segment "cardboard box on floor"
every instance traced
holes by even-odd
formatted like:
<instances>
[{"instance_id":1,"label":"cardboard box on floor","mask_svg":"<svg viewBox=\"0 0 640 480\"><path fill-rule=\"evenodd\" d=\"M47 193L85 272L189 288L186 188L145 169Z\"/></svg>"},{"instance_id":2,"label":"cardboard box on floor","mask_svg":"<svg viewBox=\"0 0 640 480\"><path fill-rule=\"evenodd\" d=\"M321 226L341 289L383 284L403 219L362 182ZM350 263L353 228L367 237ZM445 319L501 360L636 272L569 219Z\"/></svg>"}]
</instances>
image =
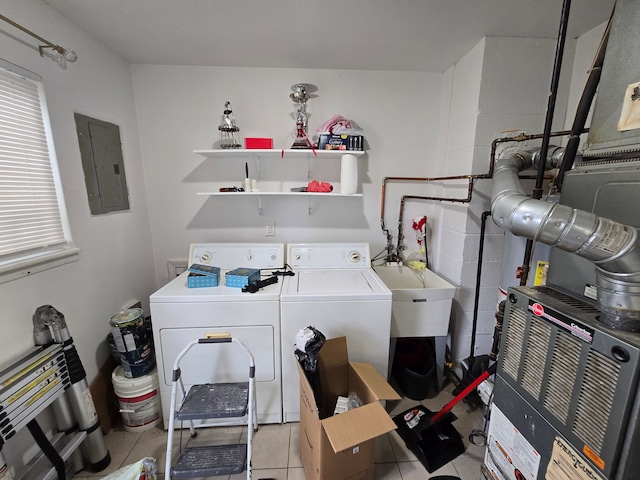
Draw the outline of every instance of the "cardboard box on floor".
<instances>
[{"instance_id":1,"label":"cardboard box on floor","mask_svg":"<svg viewBox=\"0 0 640 480\"><path fill-rule=\"evenodd\" d=\"M346 336L327 340L319 352L318 365L324 404L328 413L332 413L338 396L348 396L350 392L355 392L362 401L363 405L355 409L323 419L319 418L319 410L310 384L302 367L298 365L301 390L300 437L300 454L308 480L374 480L375 438L396 429L396 425L379 401L382 400L397 400L401 398L371 364L348 361Z\"/></svg>"}]
</instances>

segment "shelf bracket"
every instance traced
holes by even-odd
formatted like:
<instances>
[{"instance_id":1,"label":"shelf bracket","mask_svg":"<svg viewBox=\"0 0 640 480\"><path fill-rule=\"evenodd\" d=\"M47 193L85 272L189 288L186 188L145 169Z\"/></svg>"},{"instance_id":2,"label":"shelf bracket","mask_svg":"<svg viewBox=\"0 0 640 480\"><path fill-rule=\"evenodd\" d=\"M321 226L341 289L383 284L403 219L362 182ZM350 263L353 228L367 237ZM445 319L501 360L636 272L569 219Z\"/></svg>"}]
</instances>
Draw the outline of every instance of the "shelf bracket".
<instances>
[{"instance_id":1,"label":"shelf bracket","mask_svg":"<svg viewBox=\"0 0 640 480\"><path fill-rule=\"evenodd\" d=\"M263 215L263 211L262 196L260 195L256 195L257 209L258 215L261 216Z\"/></svg>"},{"instance_id":2,"label":"shelf bracket","mask_svg":"<svg viewBox=\"0 0 640 480\"><path fill-rule=\"evenodd\" d=\"M314 214L316 209L316 203L313 197L309 196L308 197L308 214L309 216Z\"/></svg>"},{"instance_id":3,"label":"shelf bracket","mask_svg":"<svg viewBox=\"0 0 640 480\"><path fill-rule=\"evenodd\" d=\"M253 155L253 160L256 178L258 180L262 179L261 178L261 170L260 157L257 153Z\"/></svg>"}]
</instances>

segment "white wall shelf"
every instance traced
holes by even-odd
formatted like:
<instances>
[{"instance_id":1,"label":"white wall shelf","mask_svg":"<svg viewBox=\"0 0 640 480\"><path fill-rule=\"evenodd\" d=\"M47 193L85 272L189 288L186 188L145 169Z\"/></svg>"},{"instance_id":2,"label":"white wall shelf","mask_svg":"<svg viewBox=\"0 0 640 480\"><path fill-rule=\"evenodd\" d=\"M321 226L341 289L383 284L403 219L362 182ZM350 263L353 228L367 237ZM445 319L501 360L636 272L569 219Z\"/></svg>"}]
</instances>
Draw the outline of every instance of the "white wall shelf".
<instances>
[{"instance_id":1,"label":"white wall shelf","mask_svg":"<svg viewBox=\"0 0 640 480\"><path fill-rule=\"evenodd\" d=\"M211 150L194 150L195 153L209 159L225 159L234 158L240 161L253 161L253 166L260 180L261 166L260 160L266 160L275 161L279 159L298 159L302 161L307 161L307 183L311 178L312 162L317 159L334 159L339 161L345 153L359 157L363 155L364 151L294 149L283 150L279 149L213 149ZM197 192L198 196L252 196L256 198L259 216L263 214L262 197L309 197L309 203L308 213L312 214L315 209L314 201L322 197L328 197L332 198L341 197L357 198L364 196L360 193L316 192L267 191L243 192L229 192L210 191L206 192Z\"/></svg>"},{"instance_id":2,"label":"white wall shelf","mask_svg":"<svg viewBox=\"0 0 640 480\"><path fill-rule=\"evenodd\" d=\"M262 197L292 197L296 196L301 197L307 197L309 201L308 210L308 214L311 215L314 213L316 206L316 201L322 198L351 197L361 197L364 195L360 193L352 194L334 193L314 192L198 192L197 195L202 196L224 196L247 197L255 197L257 204L257 210L259 215L263 215L263 206Z\"/></svg>"},{"instance_id":3,"label":"white wall shelf","mask_svg":"<svg viewBox=\"0 0 640 480\"><path fill-rule=\"evenodd\" d=\"M311 159L316 158L333 158L340 159L343 154L351 154L357 157L363 156L364 151L338 150L321 150L299 149L210 149L208 150L194 150L194 153L201 155L207 158L228 158L235 157L241 160L245 160L250 158L276 159L285 157L288 158Z\"/></svg>"},{"instance_id":4,"label":"white wall shelf","mask_svg":"<svg viewBox=\"0 0 640 480\"><path fill-rule=\"evenodd\" d=\"M351 194L328 192L263 192L258 191L254 192L198 192L197 195L202 196L276 196L304 196L311 197L315 196L320 197L363 197L362 193Z\"/></svg>"}]
</instances>

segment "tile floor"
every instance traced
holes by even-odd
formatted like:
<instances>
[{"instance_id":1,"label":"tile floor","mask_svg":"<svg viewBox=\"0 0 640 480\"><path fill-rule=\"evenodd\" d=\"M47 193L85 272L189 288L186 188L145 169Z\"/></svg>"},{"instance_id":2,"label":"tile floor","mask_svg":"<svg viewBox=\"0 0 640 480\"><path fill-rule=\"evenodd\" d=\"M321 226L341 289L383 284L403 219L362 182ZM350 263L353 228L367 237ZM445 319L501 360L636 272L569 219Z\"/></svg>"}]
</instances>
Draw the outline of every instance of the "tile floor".
<instances>
[{"instance_id":1,"label":"tile floor","mask_svg":"<svg viewBox=\"0 0 640 480\"><path fill-rule=\"evenodd\" d=\"M463 480L481 480L480 466L484 453L484 448L472 444L467 440L472 429L483 428L482 408L475 408L461 401L451 410L459 418L453 424L462 437L466 448L464 453L438 470L430 474L409 450L396 432L392 432L376 439L375 480L421 480L440 475L456 476ZM277 425L261 425L254 437L253 450L253 480L272 478L278 480L306 480L299 453L299 423L289 423ZM117 424L105 437L111 457L111 464L104 471L94 474L82 471L74 476L74 480L96 480L148 456L156 458L158 467L158 480L164 480L164 467L167 437L166 431L159 427L142 432L131 433L124 430L121 425ZM451 400L454 386L449 384L437 395L419 402L407 398L396 402L388 402L387 409L393 416L419 403L436 412ZM246 437L246 427L202 428L191 444L212 444L212 437L219 443L232 443ZM246 480L246 473L229 477L215 477L230 480ZM185 440L189 436L186 429ZM173 452L179 451L176 445ZM177 433L173 439L179 438Z\"/></svg>"}]
</instances>

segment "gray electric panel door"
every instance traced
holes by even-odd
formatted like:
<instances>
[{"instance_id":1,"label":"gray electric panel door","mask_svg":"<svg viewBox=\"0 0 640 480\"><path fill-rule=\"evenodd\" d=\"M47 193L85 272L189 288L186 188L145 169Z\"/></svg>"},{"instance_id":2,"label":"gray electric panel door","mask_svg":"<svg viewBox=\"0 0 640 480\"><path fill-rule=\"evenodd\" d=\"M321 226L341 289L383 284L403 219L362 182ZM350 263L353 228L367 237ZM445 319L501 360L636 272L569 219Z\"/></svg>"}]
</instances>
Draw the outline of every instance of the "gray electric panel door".
<instances>
[{"instance_id":1,"label":"gray electric panel door","mask_svg":"<svg viewBox=\"0 0 640 480\"><path fill-rule=\"evenodd\" d=\"M91 213L97 215L129 209L129 202L119 129L117 125L95 119L75 113L75 118L86 185Z\"/></svg>"}]
</instances>

